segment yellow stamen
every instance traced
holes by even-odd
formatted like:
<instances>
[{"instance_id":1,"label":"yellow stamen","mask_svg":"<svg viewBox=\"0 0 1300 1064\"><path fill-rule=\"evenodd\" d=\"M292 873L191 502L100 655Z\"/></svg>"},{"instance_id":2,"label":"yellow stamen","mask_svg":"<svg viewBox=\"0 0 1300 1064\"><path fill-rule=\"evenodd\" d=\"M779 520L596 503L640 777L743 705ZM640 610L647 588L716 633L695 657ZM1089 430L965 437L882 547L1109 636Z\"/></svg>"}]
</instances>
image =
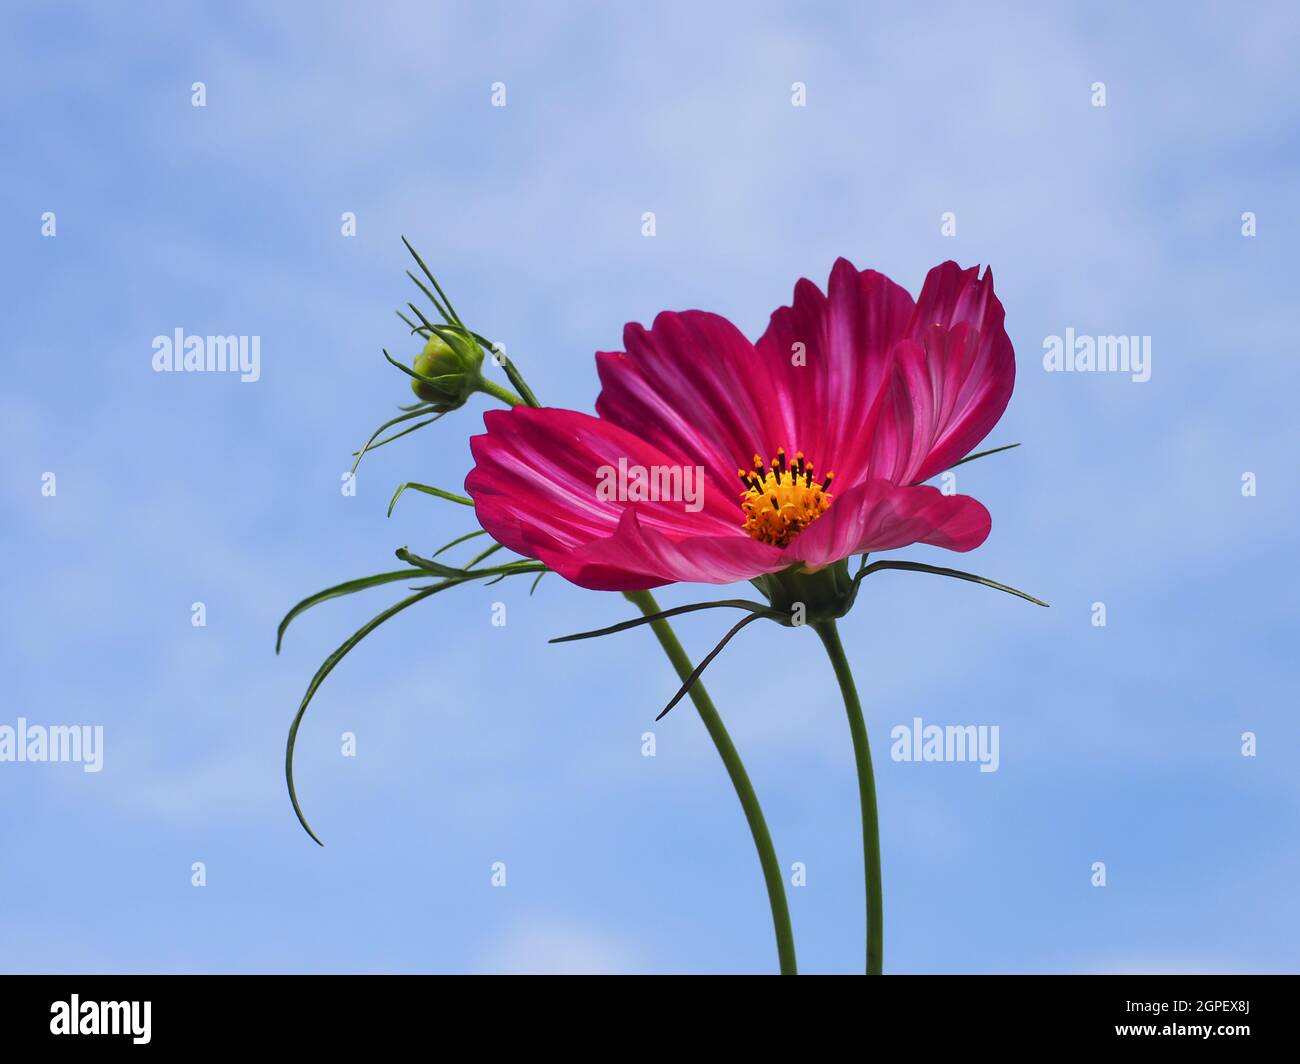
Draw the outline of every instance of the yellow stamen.
<instances>
[{"instance_id":1,"label":"yellow stamen","mask_svg":"<svg viewBox=\"0 0 1300 1064\"><path fill-rule=\"evenodd\" d=\"M743 528L754 539L784 548L804 529L828 509L834 497L828 491L835 474L828 474L820 484L814 477L813 465L806 461L803 451L797 452L794 463L789 462L784 448L780 448L769 466L764 466L760 454L753 455L753 469L736 471L747 489L740 494L740 504L745 516Z\"/></svg>"}]
</instances>

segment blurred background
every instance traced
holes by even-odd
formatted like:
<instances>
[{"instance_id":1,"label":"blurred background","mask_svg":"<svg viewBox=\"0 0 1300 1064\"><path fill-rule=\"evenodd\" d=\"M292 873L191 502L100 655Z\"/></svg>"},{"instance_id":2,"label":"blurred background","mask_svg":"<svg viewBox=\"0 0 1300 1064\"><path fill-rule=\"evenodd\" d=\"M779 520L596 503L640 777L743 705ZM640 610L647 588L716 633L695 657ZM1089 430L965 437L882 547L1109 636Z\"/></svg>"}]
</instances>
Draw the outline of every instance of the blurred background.
<instances>
[{"instance_id":1,"label":"blurred background","mask_svg":"<svg viewBox=\"0 0 1300 1064\"><path fill-rule=\"evenodd\" d=\"M411 393L379 351L417 352L393 310L415 296L400 233L419 247L472 327L502 341L544 402L591 411L597 391L592 352L620 348L622 324L693 306L723 313L754 338L802 275L823 284L836 255L885 272L915 293L935 262L991 263L1019 361L1016 395L987 445L1024 445L958 470L958 487L990 507L993 535L970 556L919 547L899 555L970 569L1048 599L1050 611L968 584L905 572L874 575L842 629L861 687L876 757L884 853L887 970L898 972L1295 971L1300 937L1295 636L1296 274L1300 17L1283 2L1227 6L739 4L7 4L0 20L4 345L0 723L103 725L104 771L67 764L0 764L0 967L11 972L775 971L776 957L759 865L729 780L689 703L652 724L678 684L647 631L556 647L547 638L631 616L625 601L548 579L459 588L400 615L359 646L327 680L304 723L297 754L299 792L323 850L295 822L283 785L284 736L310 675L348 634L403 593L399 584L325 604L295 622L277 659L274 627L293 602L326 585L391 568L399 545L426 552L474 526L468 510L413 494L384 516L395 485L412 479L460 490L486 399L366 458L352 498L339 490L352 450ZM758 625L716 660L707 681L754 779L784 866L804 863L807 885L787 888L804 971L860 971L863 912L858 808L848 728L815 635ZM913 721L1000 726L1000 768L890 761L889 729ZM261 337L261 378L152 372L153 338L175 331ZM1066 332L1151 336L1151 378L1043 371L1043 339ZM706 613L678 625L697 660L735 618ZM710 588L662 591L665 605L717 597ZM755 683L754 662L773 661L774 682Z\"/></svg>"}]
</instances>

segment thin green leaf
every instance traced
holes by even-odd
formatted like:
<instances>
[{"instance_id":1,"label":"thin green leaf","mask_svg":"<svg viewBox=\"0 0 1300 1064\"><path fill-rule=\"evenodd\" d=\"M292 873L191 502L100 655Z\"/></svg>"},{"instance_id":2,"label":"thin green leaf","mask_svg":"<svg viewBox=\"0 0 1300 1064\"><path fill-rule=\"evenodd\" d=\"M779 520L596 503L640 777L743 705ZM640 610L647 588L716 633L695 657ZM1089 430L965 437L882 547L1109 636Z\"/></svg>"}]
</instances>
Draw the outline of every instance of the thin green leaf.
<instances>
[{"instance_id":1,"label":"thin green leaf","mask_svg":"<svg viewBox=\"0 0 1300 1064\"><path fill-rule=\"evenodd\" d=\"M416 567L444 577L463 580L473 580L499 576L503 577L525 573L533 573L545 570L545 566L538 562L519 560L480 570L459 569L436 562L416 554L403 546L395 552L398 558Z\"/></svg>"},{"instance_id":2,"label":"thin green leaf","mask_svg":"<svg viewBox=\"0 0 1300 1064\"><path fill-rule=\"evenodd\" d=\"M446 374L435 377L428 377L406 366L392 357L384 348L383 355L388 362L412 378L423 383L439 386L453 383L461 379L459 374Z\"/></svg>"},{"instance_id":3,"label":"thin green leaf","mask_svg":"<svg viewBox=\"0 0 1300 1064\"><path fill-rule=\"evenodd\" d=\"M312 698L325 679L339 662L369 633L402 610L451 584L443 583L426 587L383 611L360 628L333 652L319 668L309 684L300 706L291 723L286 750L286 779L293 809L303 828L318 845L324 845L308 823L296 793L293 771L293 757L298 731Z\"/></svg>"},{"instance_id":4,"label":"thin green leaf","mask_svg":"<svg viewBox=\"0 0 1300 1064\"><path fill-rule=\"evenodd\" d=\"M432 332L436 327L423 314L416 305L408 302L407 306L413 311L420 320L424 328Z\"/></svg>"},{"instance_id":5,"label":"thin green leaf","mask_svg":"<svg viewBox=\"0 0 1300 1064\"><path fill-rule=\"evenodd\" d=\"M467 570L471 569L477 564L498 551L502 548L502 544L498 543L494 543L481 552L463 566Z\"/></svg>"},{"instance_id":6,"label":"thin green leaf","mask_svg":"<svg viewBox=\"0 0 1300 1064\"><path fill-rule=\"evenodd\" d=\"M452 493L439 488L414 482L408 482L399 485L390 502L388 509L388 516L390 516L400 496L408 489L414 490L466 506L473 506L473 499Z\"/></svg>"},{"instance_id":7,"label":"thin green leaf","mask_svg":"<svg viewBox=\"0 0 1300 1064\"><path fill-rule=\"evenodd\" d=\"M1019 447L1022 445L1018 442L989 449L969 455L954 464L954 467L977 459Z\"/></svg>"},{"instance_id":8,"label":"thin green leaf","mask_svg":"<svg viewBox=\"0 0 1300 1064\"><path fill-rule=\"evenodd\" d=\"M454 320L440 301L411 271L407 270L406 274L411 279L434 306L442 318L448 323L452 323Z\"/></svg>"},{"instance_id":9,"label":"thin green leaf","mask_svg":"<svg viewBox=\"0 0 1300 1064\"><path fill-rule=\"evenodd\" d=\"M424 415L433 409L432 404L418 404L417 406L387 421L378 427L371 435L360 450L353 452L355 459L352 470L354 474L365 454L374 447L379 445L373 441L384 431L395 425Z\"/></svg>"},{"instance_id":10,"label":"thin green leaf","mask_svg":"<svg viewBox=\"0 0 1300 1064\"><path fill-rule=\"evenodd\" d=\"M991 455L1019 447L1021 443L1011 443L1013 444L1004 445L979 452L967 456L947 468L951 469L963 464Z\"/></svg>"},{"instance_id":11,"label":"thin green leaf","mask_svg":"<svg viewBox=\"0 0 1300 1064\"><path fill-rule=\"evenodd\" d=\"M764 617L764 613L754 612L740 621L728 631L708 655L700 662L665 708L656 716L655 721L661 720L690 690L699 679L707 667L736 634L748 625ZM776 610L768 613L776 614Z\"/></svg>"},{"instance_id":12,"label":"thin green leaf","mask_svg":"<svg viewBox=\"0 0 1300 1064\"><path fill-rule=\"evenodd\" d=\"M435 551L430 557L436 557L451 548L470 539L487 534L485 530L478 529L459 537Z\"/></svg>"},{"instance_id":13,"label":"thin green leaf","mask_svg":"<svg viewBox=\"0 0 1300 1064\"><path fill-rule=\"evenodd\" d=\"M547 569L539 573L530 587L529 594L531 597L544 576L551 570Z\"/></svg>"},{"instance_id":14,"label":"thin green leaf","mask_svg":"<svg viewBox=\"0 0 1300 1064\"><path fill-rule=\"evenodd\" d=\"M507 357L503 357L502 365L507 377L521 398L532 408L540 408L541 404L533 393L524 379L515 368L512 361Z\"/></svg>"},{"instance_id":15,"label":"thin green leaf","mask_svg":"<svg viewBox=\"0 0 1300 1064\"><path fill-rule=\"evenodd\" d=\"M424 336L429 331L421 326L417 326L399 310L395 312L400 319L409 327L411 334Z\"/></svg>"},{"instance_id":16,"label":"thin green leaf","mask_svg":"<svg viewBox=\"0 0 1300 1064\"><path fill-rule=\"evenodd\" d=\"M280 654L283 638L288 626L297 616L316 605L333 598L351 594L372 587L411 578L411 568L381 573L348 581L320 591L300 601L287 613L278 626L277 631L275 653Z\"/></svg>"},{"instance_id":17,"label":"thin green leaf","mask_svg":"<svg viewBox=\"0 0 1300 1064\"><path fill-rule=\"evenodd\" d=\"M598 637L623 631L683 614L714 608L740 608L756 613L775 615L779 612L763 604L744 600L734 599L692 604L668 609L603 628L550 639L549 643L555 644Z\"/></svg>"},{"instance_id":18,"label":"thin green leaf","mask_svg":"<svg viewBox=\"0 0 1300 1064\"><path fill-rule=\"evenodd\" d=\"M403 437L439 420L445 416L445 411L389 436L370 445L369 450L372 451Z\"/></svg>"},{"instance_id":19,"label":"thin green leaf","mask_svg":"<svg viewBox=\"0 0 1300 1064\"><path fill-rule=\"evenodd\" d=\"M1019 597L1034 604L1044 607L1049 607L1048 603L1007 585L970 573L953 569L906 561L885 561L876 562L866 567L856 579L860 580L874 572L885 570L897 570L922 572L954 578L976 583Z\"/></svg>"},{"instance_id":20,"label":"thin green leaf","mask_svg":"<svg viewBox=\"0 0 1300 1064\"><path fill-rule=\"evenodd\" d=\"M456 324L462 324L461 319L435 277L407 239L403 235L401 239L425 275L433 285L445 304L450 313L451 320Z\"/></svg>"}]
</instances>

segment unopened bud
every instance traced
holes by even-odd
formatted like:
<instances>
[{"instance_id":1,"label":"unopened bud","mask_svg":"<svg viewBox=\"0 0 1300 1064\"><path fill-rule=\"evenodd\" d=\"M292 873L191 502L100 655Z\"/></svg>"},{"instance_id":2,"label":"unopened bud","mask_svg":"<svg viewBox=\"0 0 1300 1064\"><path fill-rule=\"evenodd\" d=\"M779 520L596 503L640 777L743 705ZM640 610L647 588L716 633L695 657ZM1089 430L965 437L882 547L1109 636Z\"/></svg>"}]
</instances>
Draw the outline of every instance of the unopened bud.
<instances>
[{"instance_id":1,"label":"unopened bud","mask_svg":"<svg viewBox=\"0 0 1300 1064\"><path fill-rule=\"evenodd\" d=\"M462 405L474 391L479 390L482 380L480 372L484 357L483 351L471 336L449 329L430 337L424 348L414 360L412 367L421 379L412 379L411 386L416 396L422 400L437 405L440 410L452 410Z\"/></svg>"}]
</instances>

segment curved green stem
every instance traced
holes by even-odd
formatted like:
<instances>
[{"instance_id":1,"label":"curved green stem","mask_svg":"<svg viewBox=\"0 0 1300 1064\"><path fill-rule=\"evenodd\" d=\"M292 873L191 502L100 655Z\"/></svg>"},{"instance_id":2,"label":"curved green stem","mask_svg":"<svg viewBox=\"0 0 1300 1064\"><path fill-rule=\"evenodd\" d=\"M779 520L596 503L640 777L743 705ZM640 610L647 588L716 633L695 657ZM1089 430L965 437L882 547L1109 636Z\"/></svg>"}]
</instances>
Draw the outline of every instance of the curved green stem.
<instances>
[{"instance_id":1,"label":"curved green stem","mask_svg":"<svg viewBox=\"0 0 1300 1064\"><path fill-rule=\"evenodd\" d=\"M482 391L498 399L510 407L529 405L525 403L524 399L502 386L487 378L483 377L479 386Z\"/></svg>"},{"instance_id":2,"label":"curved green stem","mask_svg":"<svg viewBox=\"0 0 1300 1064\"><path fill-rule=\"evenodd\" d=\"M866 902L866 974L881 974L883 965L883 900L878 816L874 778L867 731L857 691L835 622L831 620L813 626L823 643L836 675L844 702L851 733L857 770L862 822Z\"/></svg>"},{"instance_id":3,"label":"curved green stem","mask_svg":"<svg viewBox=\"0 0 1300 1064\"><path fill-rule=\"evenodd\" d=\"M797 974L794 940L781 870L772 840L754 789L738 753L717 710L702 683L696 682L690 690L690 696L725 766L746 816L761 864L773 919L781 974ZM661 619L651 622L651 627L674 668L683 682L687 681L695 668L668 622ZM650 591L624 592L625 597L648 616L662 611Z\"/></svg>"},{"instance_id":4,"label":"curved green stem","mask_svg":"<svg viewBox=\"0 0 1300 1064\"><path fill-rule=\"evenodd\" d=\"M767 825L748 774L718 712L702 683L697 681L690 690L690 696L725 766L744 811L758 854L764 877L774 926L781 975L796 975L797 969L794 940L781 870ZM689 682L694 672L694 666L667 620L660 617L649 624L682 682ZM508 368L512 381L526 394L524 399L484 377L482 386L484 391L512 407L522 405L541 406L520 375ZM648 617L663 612L650 591L624 592L624 597L636 606ZM477 339L487 347L492 345L476 335Z\"/></svg>"}]
</instances>

